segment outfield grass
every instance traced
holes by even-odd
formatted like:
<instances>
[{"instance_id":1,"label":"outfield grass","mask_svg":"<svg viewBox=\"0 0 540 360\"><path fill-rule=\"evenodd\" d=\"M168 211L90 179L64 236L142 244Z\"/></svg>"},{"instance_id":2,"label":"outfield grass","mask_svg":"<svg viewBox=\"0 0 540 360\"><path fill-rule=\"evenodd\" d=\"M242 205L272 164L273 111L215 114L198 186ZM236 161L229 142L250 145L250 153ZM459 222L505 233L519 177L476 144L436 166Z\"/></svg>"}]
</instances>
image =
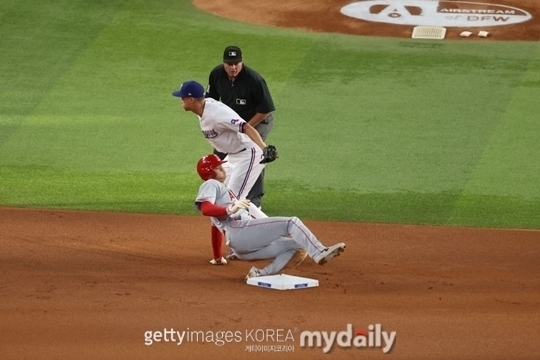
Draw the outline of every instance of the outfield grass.
<instances>
[{"instance_id":1,"label":"outfield grass","mask_svg":"<svg viewBox=\"0 0 540 360\"><path fill-rule=\"evenodd\" d=\"M537 43L433 41L306 33L238 23L201 13L187 1L111 1L104 3L60 0L3 2L0 6L0 80L0 204L14 206L161 213L196 214L192 204L199 182L193 168L198 158L211 150L201 135L194 114L184 112L170 93L184 80L193 79L206 83L209 70L221 61L222 48L233 43L243 47L245 62L265 74L277 107L275 127L268 140L280 150L280 159L268 166L264 210L271 215L297 215L305 218L363 221L501 227L540 228L540 123L537 119L540 108L540 51Z\"/></svg>"}]
</instances>

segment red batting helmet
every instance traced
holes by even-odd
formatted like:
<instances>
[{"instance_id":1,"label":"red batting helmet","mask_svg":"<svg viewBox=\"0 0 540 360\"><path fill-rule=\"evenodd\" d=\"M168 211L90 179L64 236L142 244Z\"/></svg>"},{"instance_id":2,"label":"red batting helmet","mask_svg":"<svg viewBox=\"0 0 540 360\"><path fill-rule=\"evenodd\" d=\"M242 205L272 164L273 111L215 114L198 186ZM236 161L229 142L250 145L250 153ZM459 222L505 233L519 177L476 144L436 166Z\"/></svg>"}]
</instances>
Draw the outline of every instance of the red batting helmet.
<instances>
[{"instance_id":1,"label":"red batting helmet","mask_svg":"<svg viewBox=\"0 0 540 360\"><path fill-rule=\"evenodd\" d=\"M197 166L197 171L202 180L206 180L215 178L216 174L215 175L214 169L218 167L222 164L226 162L222 160L215 154L211 154L203 157L198 161Z\"/></svg>"}]
</instances>

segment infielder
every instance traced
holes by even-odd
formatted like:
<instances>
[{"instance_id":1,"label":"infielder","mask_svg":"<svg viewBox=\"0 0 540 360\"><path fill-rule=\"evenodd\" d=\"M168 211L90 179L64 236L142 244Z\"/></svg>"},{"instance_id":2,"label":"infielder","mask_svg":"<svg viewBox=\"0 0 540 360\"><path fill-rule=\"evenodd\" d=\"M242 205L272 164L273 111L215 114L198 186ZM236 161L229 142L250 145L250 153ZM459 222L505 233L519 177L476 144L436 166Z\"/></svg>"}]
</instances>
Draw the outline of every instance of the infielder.
<instances>
[{"instance_id":1,"label":"infielder","mask_svg":"<svg viewBox=\"0 0 540 360\"><path fill-rule=\"evenodd\" d=\"M264 168L266 163L274 161L277 157L277 151L273 145L267 146L257 131L228 106L211 98L205 98L205 91L202 85L195 81L186 81L181 85L180 89L172 93L174 97L180 97L182 106L185 111L191 111L198 116L201 129L204 136L213 148L221 152L228 154L227 158L229 166L229 175L226 181L227 186L238 199L246 196Z\"/></svg>"},{"instance_id":2,"label":"infielder","mask_svg":"<svg viewBox=\"0 0 540 360\"><path fill-rule=\"evenodd\" d=\"M316 263L322 265L332 258L341 254L345 248L345 243L339 243L329 247L324 246L298 217L279 217L253 218L247 210L251 205L249 200L245 199L238 200L230 190L225 186L226 172L222 164L227 162L222 160L215 154L209 154L200 159L197 164L197 172L204 182L200 187L195 203L196 208L205 216L209 216L216 230L212 232L212 244L222 244L222 234L226 235L226 243L235 253L240 260L251 260L274 259L269 265L262 269L252 267L245 278L277 274L288 265L295 266L302 262L306 256L306 252Z\"/></svg>"}]
</instances>

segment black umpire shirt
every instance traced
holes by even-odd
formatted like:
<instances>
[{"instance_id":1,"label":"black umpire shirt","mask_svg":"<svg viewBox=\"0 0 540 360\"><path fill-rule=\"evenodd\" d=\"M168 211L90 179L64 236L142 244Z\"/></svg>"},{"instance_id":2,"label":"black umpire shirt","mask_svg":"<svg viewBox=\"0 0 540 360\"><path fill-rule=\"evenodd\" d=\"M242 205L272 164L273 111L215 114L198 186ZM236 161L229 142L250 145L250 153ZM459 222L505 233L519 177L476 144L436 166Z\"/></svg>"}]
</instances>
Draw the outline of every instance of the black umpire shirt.
<instances>
[{"instance_id":1,"label":"black umpire shirt","mask_svg":"<svg viewBox=\"0 0 540 360\"><path fill-rule=\"evenodd\" d=\"M245 121L249 121L256 113L269 113L275 110L274 104L265 80L259 73L243 64L243 68L238 74L234 81L230 81L222 63L211 71L209 78L209 87L207 91L207 96L224 103L237 112Z\"/></svg>"}]
</instances>

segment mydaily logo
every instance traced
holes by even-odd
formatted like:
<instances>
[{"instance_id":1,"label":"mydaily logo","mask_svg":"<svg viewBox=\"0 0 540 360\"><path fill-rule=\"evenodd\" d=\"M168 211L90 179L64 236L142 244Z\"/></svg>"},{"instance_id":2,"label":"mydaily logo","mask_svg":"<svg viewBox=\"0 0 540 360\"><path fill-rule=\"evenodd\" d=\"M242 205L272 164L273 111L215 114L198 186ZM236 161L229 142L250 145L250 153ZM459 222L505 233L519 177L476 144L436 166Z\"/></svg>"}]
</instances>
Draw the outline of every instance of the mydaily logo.
<instances>
[{"instance_id":1,"label":"mydaily logo","mask_svg":"<svg viewBox=\"0 0 540 360\"><path fill-rule=\"evenodd\" d=\"M351 3L341 8L341 13L347 16L367 21L388 23L398 25L431 26L456 27L482 27L517 24L531 19L532 15L524 10L514 7L503 5L461 1L415 0L368 0Z\"/></svg>"},{"instance_id":2,"label":"mydaily logo","mask_svg":"<svg viewBox=\"0 0 540 360\"><path fill-rule=\"evenodd\" d=\"M303 331L300 335L300 347L315 347L322 348L324 353L328 353L336 344L341 347L346 348L354 347L359 348L375 347L382 348L383 353L388 353L392 348L395 343L396 337L396 331L392 331L388 332L383 330L381 324L368 325L368 331L360 329L353 330L353 324L347 324L346 330L342 331Z\"/></svg>"}]
</instances>

